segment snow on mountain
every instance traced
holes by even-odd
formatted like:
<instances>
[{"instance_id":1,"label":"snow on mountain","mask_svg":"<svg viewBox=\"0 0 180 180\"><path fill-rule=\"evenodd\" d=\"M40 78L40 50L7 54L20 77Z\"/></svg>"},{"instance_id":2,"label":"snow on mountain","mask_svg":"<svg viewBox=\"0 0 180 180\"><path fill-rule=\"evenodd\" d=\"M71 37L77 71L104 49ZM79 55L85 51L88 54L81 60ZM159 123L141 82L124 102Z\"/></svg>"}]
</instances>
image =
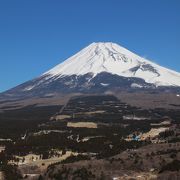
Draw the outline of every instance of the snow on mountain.
<instances>
[{"instance_id":1,"label":"snow on mountain","mask_svg":"<svg viewBox=\"0 0 180 180\"><path fill-rule=\"evenodd\" d=\"M65 61L42 75L48 77L54 77L55 79L67 76L75 75L79 76L80 75L84 75L89 73L93 73L93 77L102 72L105 72L125 77L132 77L144 79L146 83L151 83L157 86L180 86L180 73L174 71L160 66L152 62L137 55L122 47L117 44L108 42L107 43L103 43L93 43Z\"/></svg>"}]
</instances>

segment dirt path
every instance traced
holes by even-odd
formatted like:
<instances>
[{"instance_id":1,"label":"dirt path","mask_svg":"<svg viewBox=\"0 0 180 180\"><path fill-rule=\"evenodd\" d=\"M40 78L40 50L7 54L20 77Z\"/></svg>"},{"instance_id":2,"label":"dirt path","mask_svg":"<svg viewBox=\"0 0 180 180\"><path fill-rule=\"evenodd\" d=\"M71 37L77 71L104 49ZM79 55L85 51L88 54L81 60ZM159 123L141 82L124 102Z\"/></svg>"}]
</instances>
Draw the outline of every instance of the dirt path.
<instances>
[{"instance_id":1,"label":"dirt path","mask_svg":"<svg viewBox=\"0 0 180 180\"><path fill-rule=\"evenodd\" d=\"M0 180L5 180L4 177L3 172L0 171Z\"/></svg>"}]
</instances>

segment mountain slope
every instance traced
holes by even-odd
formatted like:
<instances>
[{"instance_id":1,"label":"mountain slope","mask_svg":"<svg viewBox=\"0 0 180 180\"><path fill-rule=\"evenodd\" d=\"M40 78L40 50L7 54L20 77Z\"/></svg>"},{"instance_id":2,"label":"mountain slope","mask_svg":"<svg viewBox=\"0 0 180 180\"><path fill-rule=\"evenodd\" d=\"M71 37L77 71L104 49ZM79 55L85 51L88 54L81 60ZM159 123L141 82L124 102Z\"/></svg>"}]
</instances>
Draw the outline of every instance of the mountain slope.
<instances>
[{"instance_id":1,"label":"mountain slope","mask_svg":"<svg viewBox=\"0 0 180 180\"><path fill-rule=\"evenodd\" d=\"M114 43L92 43L81 51L42 75L39 77L18 86L5 92L0 95L0 100L6 98L16 98L39 97L49 97L53 96L58 93L100 93L110 91L117 91L121 90L125 91L141 89L142 90L161 90L180 89L180 73L176 72L160 66L135 54L124 48Z\"/></svg>"}]
</instances>

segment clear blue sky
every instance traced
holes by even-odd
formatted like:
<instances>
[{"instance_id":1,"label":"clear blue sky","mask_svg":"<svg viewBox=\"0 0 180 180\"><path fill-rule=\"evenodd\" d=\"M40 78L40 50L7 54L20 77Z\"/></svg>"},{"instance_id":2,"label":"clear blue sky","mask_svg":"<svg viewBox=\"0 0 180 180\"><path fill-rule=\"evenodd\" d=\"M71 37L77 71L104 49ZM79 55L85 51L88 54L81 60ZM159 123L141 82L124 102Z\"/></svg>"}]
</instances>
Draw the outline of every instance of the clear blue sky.
<instances>
[{"instance_id":1,"label":"clear blue sky","mask_svg":"<svg viewBox=\"0 0 180 180\"><path fill-rule=\"evenodd\" d=\"M180 72L180 0L0 0L0 91L6 90L25 81L36 77L50 68L64 60L92 42L105 41L115 42L133 51L154 61L159 64Z\"/></svg>"}]
</instances>

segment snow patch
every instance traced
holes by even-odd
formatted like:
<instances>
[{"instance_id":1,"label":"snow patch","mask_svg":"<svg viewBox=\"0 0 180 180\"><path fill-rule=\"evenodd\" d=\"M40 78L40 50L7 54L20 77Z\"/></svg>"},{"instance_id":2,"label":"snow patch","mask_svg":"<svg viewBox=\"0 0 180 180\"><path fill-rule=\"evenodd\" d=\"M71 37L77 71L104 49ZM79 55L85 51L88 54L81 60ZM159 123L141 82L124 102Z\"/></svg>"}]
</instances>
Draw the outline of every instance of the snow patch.
<instances>
[{"instance_id":1,"label":"snow patch","mask_svg":"<svg viewBox=\"0 0 180 180\"><path fill-rule=\"evenodd\" d=\"M32 90L35 86L29 86L25 88L24 87L23 91L28 91Z\"/></svg>"},{"instance_id":2,"label":"snow patch","mask_svg":"<svg viewBox=\"0 0 180 180\"><path fill-rule=\"evenodd\" d=\"M136 83L132 83L131 86L133 88L142 88L143 86Z\"/></svg>"},{"instance_id":3,"label":"snow patch","mask_svg":"<svg viewBox=\"0 0 180 180\"><path fill-rule=\"evenodd\" d=\"M99 83L103 86L109 86L109 84L103 83Z\"/></svg>"}]
</instances>

